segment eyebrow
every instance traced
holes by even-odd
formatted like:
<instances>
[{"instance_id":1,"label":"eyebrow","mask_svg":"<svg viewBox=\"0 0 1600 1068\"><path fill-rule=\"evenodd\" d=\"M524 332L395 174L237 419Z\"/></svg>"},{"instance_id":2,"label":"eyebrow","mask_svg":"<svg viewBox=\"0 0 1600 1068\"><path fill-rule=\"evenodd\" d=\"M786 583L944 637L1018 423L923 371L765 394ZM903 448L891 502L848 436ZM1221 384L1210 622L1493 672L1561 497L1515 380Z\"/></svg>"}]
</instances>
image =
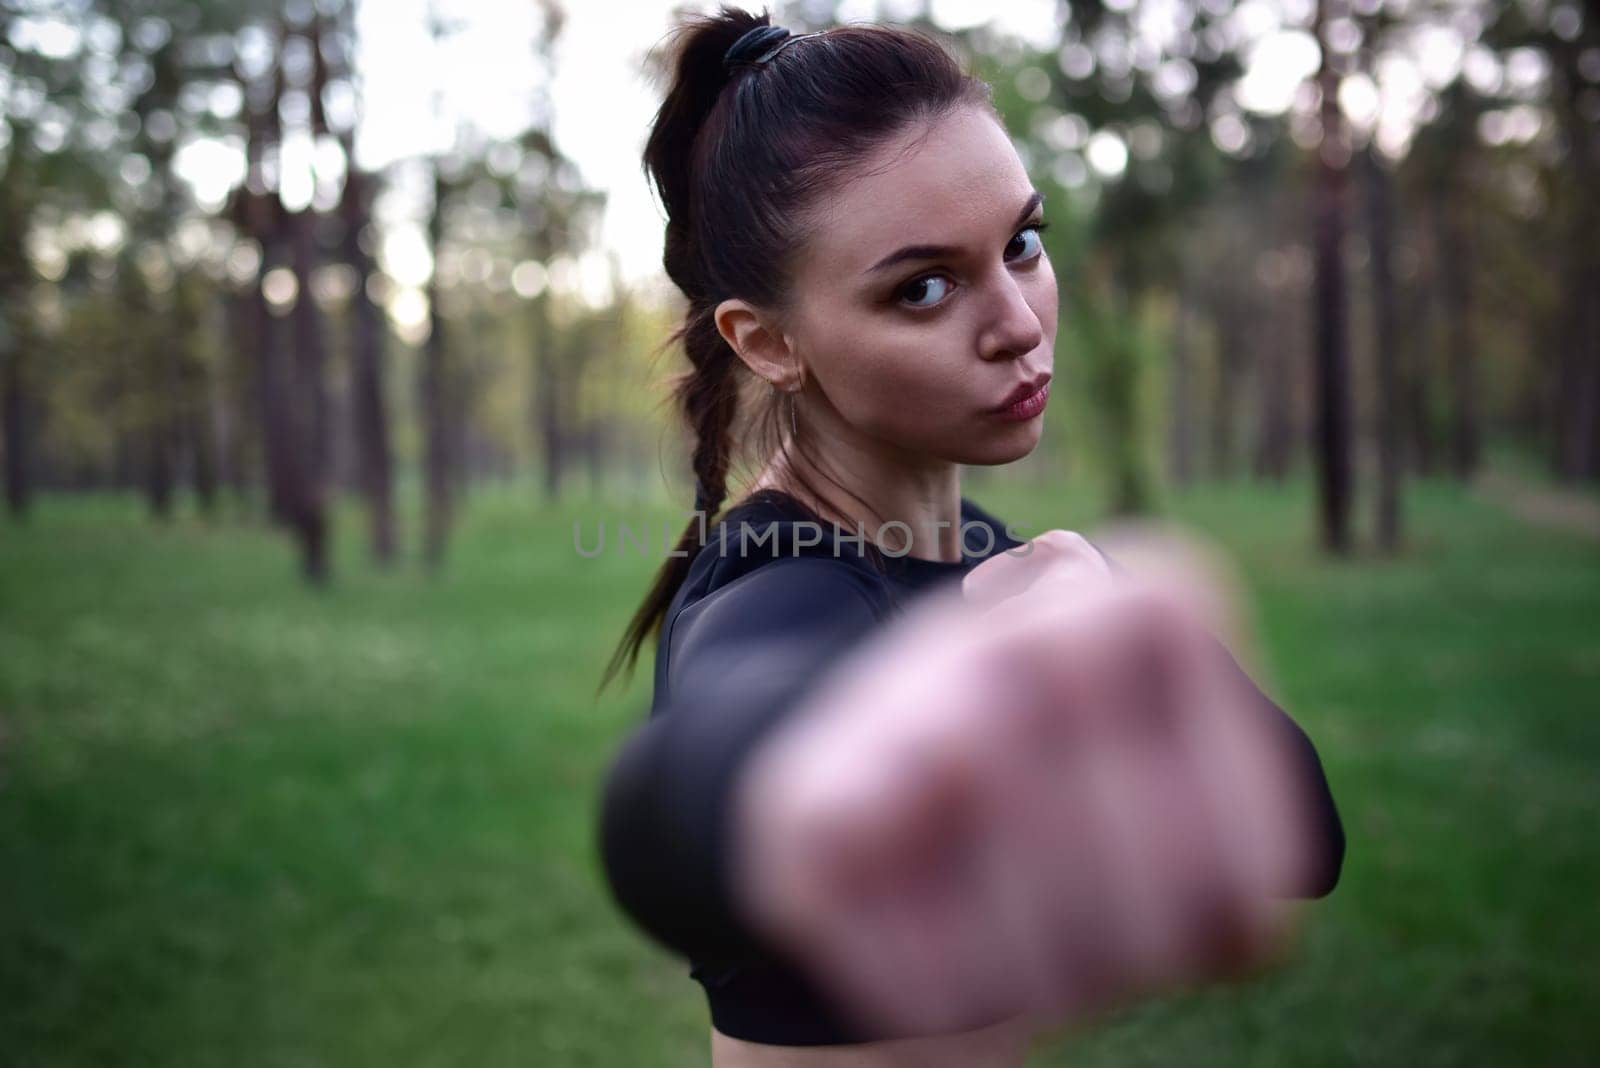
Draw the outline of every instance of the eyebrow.
<instances>
[{"instance_id":1,"label":"eyebrow","mask_svg":"<svg viewBox=\"0 0 1600 1068\"><path fill-rule=\"evenodd\" d=\"M962 251L959 247L947 245L909 245L901 248L885 257L866 270L865 274L873 274L900 263L910 260L932 259L957 255ZM1037 208L1041 206L1045 198L1041 192L1034 190L1016 220L1013 229L1020 229Z\"/></svg>"}]
</instances>

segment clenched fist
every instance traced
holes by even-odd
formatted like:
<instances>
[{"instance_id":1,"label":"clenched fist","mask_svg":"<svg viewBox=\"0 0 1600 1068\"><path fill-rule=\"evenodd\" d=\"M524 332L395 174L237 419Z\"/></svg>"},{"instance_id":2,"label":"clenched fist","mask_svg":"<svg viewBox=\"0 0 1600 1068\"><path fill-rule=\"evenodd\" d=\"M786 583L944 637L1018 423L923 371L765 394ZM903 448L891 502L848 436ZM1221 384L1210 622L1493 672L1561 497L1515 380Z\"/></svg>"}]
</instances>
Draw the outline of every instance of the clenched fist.
<instances>
[{"instance_id":1,"label":"clenched fist","mask_svg":"<svg viewBox=\"0 0 1600 1068\"><path fill-rule=\"evenodd\" d=\"M1290 905L1274 890L1295 883L1311 862L1311 815L1294 763L1206 626L1219 612L1220 584L1196 581L1193 563L1117 575L1081 536L1058 531L1036 538L1035 554L997 556L969 573L964 590L931 594L835 668L809 697L806 709L762 743L736 784L733 861L736 901L759 929L798 960L862 1023L911 1035L960 1030L1026 1012L1049 1024L1076 1022L1134 996L1251 970L1279 955L1288 941Z\"/></svg>"}]
</instances>

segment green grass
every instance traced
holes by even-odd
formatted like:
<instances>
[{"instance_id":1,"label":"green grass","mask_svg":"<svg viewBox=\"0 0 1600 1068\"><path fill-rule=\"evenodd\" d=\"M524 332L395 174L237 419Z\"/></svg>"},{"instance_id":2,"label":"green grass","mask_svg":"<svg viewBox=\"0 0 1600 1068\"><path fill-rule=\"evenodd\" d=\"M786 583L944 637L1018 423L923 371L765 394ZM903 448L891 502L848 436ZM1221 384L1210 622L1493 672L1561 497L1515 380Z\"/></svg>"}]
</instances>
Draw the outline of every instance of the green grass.
<instances>
[{"instance_id":1,"label":"green grass","mask_svg":"<svg viewBox=\"0 0 1600 1068\"><path fill-rule=\"evenodd\" d=\"M630 688L593 701L593 685L655 562L612 552L584 561L572 549L572 520L600 514L585 504L545 510L503 490L478 497L463 519L445 575L377 574L361 561L354 514L344 514L333 590L303 589L281 537L239 521L150 525L131 499L44 499L27 526L0 528L0 1065L686 1065L706 1062L705 1003L682 965L640 937L612 907L591 849L593 802L610 754L649 703L649 656ZM1036 1065L1581 1064L1589 1059L1597 997L1600 770L1600 549L1525 525L1442 483L1412 488L1410 550L1399 559L1322 560L1311 547L1309 487L1298 482L1276 492L1240 485L1206 487L1174 498L1174 509L1237 553L1254 607L1263 686L1304 725L1320 748L1351 840L1342 884L1309 908L1300 951L1290 965L1250 983L1153 1001L1038 1051ZM1022 528L1091 526L1082 496L994 484L971 495ZM648 513L656 536L671 511L607 505L611 519Z\"/></svg>"}]
</instances>

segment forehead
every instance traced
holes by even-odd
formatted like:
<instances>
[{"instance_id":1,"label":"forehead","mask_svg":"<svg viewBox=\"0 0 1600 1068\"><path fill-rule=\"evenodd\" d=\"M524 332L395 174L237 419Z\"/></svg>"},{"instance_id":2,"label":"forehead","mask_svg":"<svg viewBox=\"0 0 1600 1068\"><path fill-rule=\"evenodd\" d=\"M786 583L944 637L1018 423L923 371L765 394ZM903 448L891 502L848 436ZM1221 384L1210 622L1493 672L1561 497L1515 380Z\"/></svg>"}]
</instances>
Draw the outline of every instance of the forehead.
<instances>
[{"instance_id":1,"label":"forehead","mask_svg":"<svg viewBox=\"0 0 1600 1068\"><path fill-rule=\"evenodd\" d=\"M802 265L820 270L834 280L850 281L888 252L907 244L957 244L980 248L992 242L996 232L1012 225L1033 186L1008 135L989 113L976 107L960 109L930 125L921 124L876 151L811 213L812 226Z\"/></svg>"}]
</instances>

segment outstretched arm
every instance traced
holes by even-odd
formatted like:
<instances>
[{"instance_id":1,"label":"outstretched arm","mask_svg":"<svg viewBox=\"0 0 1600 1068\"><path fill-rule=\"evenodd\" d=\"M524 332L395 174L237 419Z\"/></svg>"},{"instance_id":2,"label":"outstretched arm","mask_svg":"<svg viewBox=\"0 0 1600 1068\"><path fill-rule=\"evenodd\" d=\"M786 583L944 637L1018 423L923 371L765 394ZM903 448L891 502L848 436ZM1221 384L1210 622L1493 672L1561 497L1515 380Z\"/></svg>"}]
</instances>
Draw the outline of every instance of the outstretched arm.
<instances>
[{"instance_id":1,"label":"outstretched arm","mask_svg":"<svg viewBox=\"0 0 1600 1068\"><path fill-rule=\"evenodd\" d=\"M1340 818L1317 751L1304 730L1274 702L1267 697L1241 667L1221 641L1216 641L1218 656L1226 661L1226 668L1262 715L1268 719L1283 742L1283 750L1295 766L1297 779L1304 791L1307 811L1313 814L1314 834L1313 853L1317 860L1306 873L1304 881L1281 889L1284 897L1321 898L1331 892L1339 880L1345 850L1345 837Z\"/></svg>"}]
</instances>

